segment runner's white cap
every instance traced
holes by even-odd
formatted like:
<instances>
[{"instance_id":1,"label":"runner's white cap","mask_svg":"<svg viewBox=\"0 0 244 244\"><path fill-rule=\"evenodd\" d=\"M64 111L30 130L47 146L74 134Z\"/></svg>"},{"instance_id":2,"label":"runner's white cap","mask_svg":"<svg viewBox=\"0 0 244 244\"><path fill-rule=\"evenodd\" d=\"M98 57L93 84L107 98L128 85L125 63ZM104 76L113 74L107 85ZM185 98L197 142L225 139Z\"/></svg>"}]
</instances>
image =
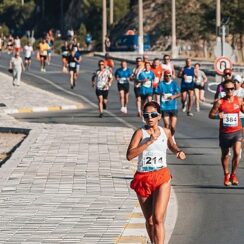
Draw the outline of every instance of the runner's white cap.
<instances>
[{"instance_id":1,"label":"runner's white cap","mask_svg":"<svg viewBox=\"0 0 244 244\"><path fill-rule=\"evenodd\" d=\"M241 76L239 75L234 75L233 77L233 81L238 81L236 82L242 83L243 81Z\"/></svg>"}]
</instances>

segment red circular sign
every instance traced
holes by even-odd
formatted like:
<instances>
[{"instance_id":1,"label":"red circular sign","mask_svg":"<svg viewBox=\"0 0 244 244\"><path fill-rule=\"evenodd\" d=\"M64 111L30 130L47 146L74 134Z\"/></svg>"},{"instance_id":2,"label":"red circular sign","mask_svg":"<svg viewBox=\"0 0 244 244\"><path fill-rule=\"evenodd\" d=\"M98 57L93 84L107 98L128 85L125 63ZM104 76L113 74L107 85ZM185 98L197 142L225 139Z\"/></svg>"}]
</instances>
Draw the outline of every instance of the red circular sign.
<instances>
[{"instance_id":1,"label":"red circular sign","mask_svg":"<svg viewBox=\"0 0 244 244\"><path fill-rule=\"evenodd\" d=\"M222 56L217 58L216 57L214 64L214 68L215 72L219 75L223 75L223 73L224 69L228 68L232 69L232 62L228 57Z\"/></svg>"}]
</instances>

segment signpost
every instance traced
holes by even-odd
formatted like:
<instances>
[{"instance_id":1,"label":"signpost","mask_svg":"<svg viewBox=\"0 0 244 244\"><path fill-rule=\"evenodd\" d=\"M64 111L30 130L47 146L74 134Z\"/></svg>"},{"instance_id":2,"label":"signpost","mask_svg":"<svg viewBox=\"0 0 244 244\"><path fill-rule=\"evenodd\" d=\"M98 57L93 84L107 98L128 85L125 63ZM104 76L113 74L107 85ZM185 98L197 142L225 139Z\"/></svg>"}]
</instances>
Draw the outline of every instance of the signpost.
<instances>
[{"instance_id":1,"label":"signpost","mask_svg":"<svg viewBox=\"0 0 244 244\"><path fill-rule=\"evenodd\" d=\"M216 83L220 83L222 80L224 69L228 68L232 69L232 62L229 58L224 56L220 56L215 59L214 65L214 69L216 73L215 79Z\"/></svg>"},{"instance_id":2,"label":"signpost","mask_svg":"<svg viewBox=\"0 0 244 244\"><path fill-rule=\"evenodd\" d=\"M224 69L228 68L232 69L232 62L229 58L224 56L219 56L221 57L216 58L214 63L214 67L215 71L217 74L222 76L223 74Z\"/></svg>"}]
</instances>

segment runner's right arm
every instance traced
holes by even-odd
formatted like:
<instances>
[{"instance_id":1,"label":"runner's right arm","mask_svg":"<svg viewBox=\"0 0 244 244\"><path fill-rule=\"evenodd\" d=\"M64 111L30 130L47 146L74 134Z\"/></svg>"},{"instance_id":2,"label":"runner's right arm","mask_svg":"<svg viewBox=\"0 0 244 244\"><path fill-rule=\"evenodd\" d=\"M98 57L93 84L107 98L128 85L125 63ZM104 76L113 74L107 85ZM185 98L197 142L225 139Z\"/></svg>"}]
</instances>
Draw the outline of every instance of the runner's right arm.
<instances>
[{"instance_id":1,"label":"runner's right arm","mask_svg":"<svg viewBox=\"0 0 244 244\"><path fill-rule=\"evenodd\" d=\"M209 118L212 119L218 119L223 118L223 112L219 112L219 108L220 104L219 100L216 100L214 103L213 107L212 108L209 113Z\"/></svg>"}]
</instances>

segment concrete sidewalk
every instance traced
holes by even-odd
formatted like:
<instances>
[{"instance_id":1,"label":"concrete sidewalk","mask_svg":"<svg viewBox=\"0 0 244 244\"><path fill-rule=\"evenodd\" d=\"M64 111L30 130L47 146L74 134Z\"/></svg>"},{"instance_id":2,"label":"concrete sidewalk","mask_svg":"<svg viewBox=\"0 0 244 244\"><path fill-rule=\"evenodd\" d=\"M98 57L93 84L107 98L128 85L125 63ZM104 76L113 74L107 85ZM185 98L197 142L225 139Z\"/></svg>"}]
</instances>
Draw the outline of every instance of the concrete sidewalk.
<instances>
[{"instance_id":1,"label":"concrete sidewalk","mask_svg":"<svg viewBox=\"0 0 244 244\"><path fill-rule=\"evenodd\" d=\"M146 243L147 237L144 224L144 220L134 192L130 190L129 185L135 169L136 162L128 162L124 156L133 131L131 128L98 126L94 127L59 124L43 124L19 122L4 112L4 108L0 109L0 128L17 128L29 131L28 135L12 156L0 169L0 243L29 243L78 243L86 243L90 244L97 243ZM20 87L12 87L11 78L1 74L0 78L1 93L0 102L6 104L8 109L19 109L23 107L32 109L40 104L45 107L67 105L74 104L71 101L22 83ZM166 220L167 241L173 230L177 213L176 199L173 192ZM84 104L78 104L85 108Z\"/></svg>"},{"instance_id":2,"label":"concrete sidewalk","mask_svg":"<svg viewBox=\"0 0 244 244\"><path fill-rule=\"evenodd\" d=\"M1 88L0 99L0 103L6 105L6 107L0 107L0 111L9 114L19 113L40 112L52 111L80 109L85 108L83 104L72 101L61 97L46 91L27 85L23 81L19 87L12 85L12 78L8 75L0 73L0 77L1 83L0 81Z\"/></svg>"}]
</instances>

